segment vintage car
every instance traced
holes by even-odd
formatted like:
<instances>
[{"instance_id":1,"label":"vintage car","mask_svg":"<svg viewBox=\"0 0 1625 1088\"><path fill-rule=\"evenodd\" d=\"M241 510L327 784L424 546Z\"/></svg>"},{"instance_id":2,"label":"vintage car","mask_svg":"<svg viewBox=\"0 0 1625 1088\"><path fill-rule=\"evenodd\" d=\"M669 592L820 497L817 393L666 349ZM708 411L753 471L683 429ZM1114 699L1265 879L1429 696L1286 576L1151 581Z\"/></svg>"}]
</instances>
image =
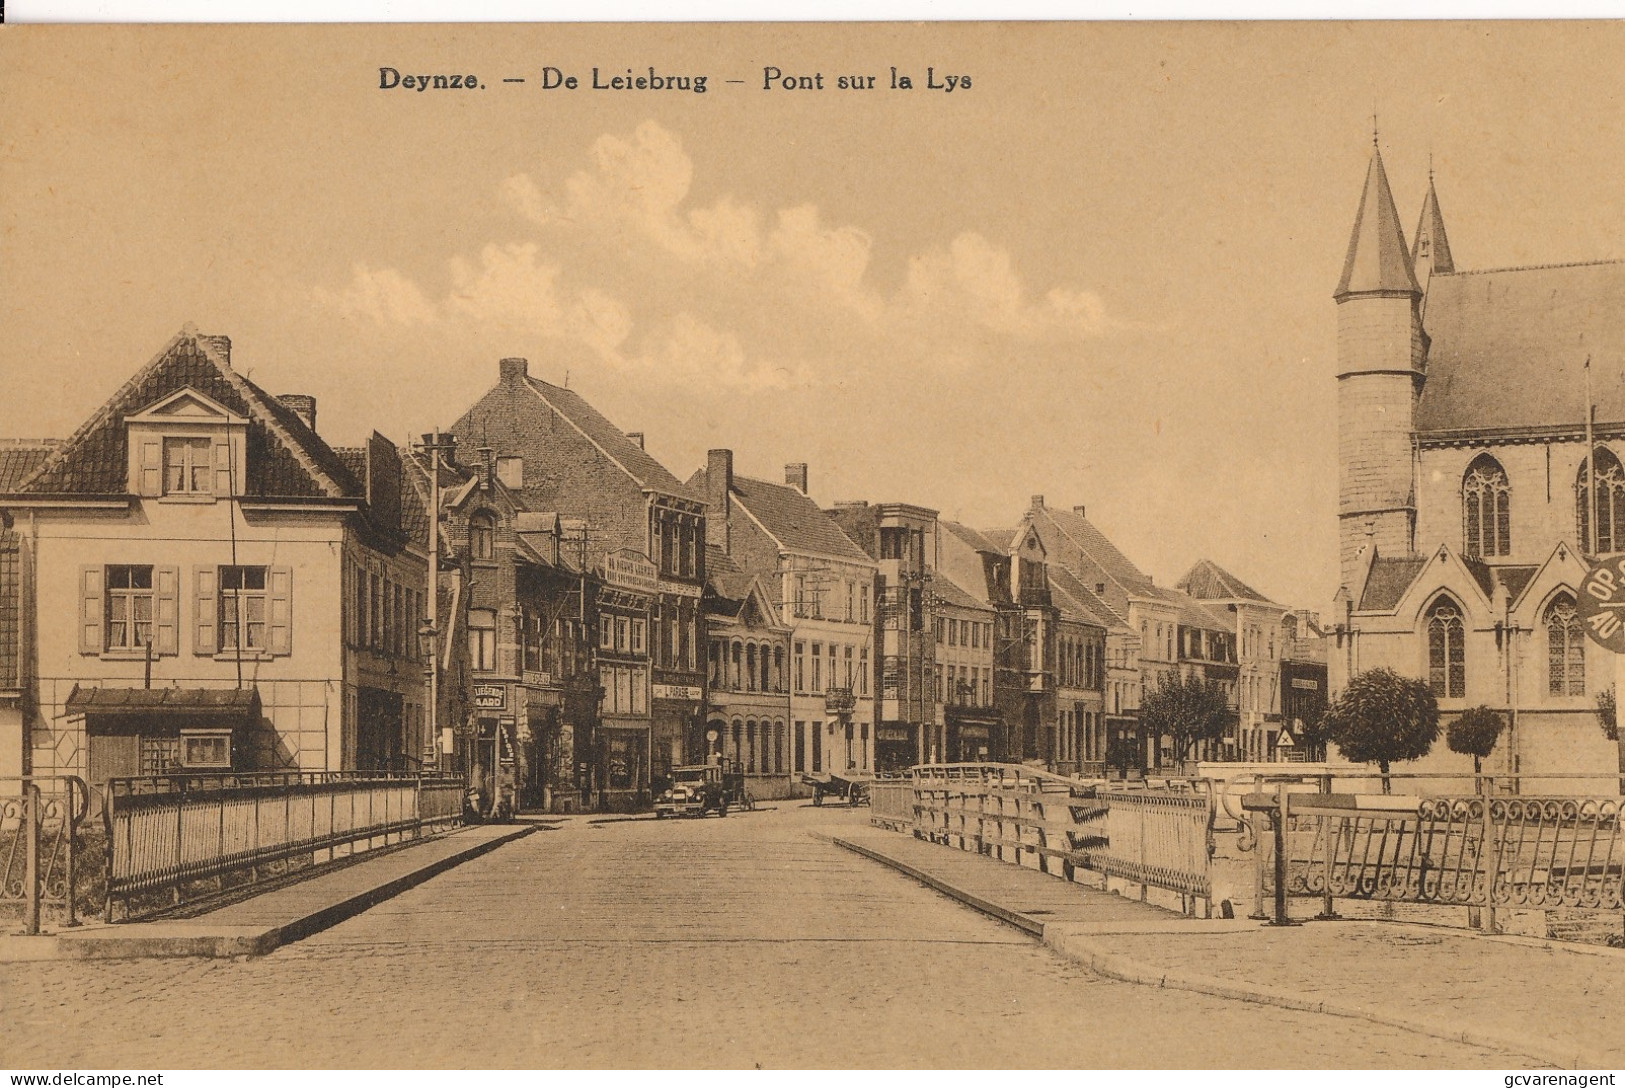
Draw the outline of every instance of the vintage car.
<instances>
[{"instance_id":1,"label":"vintage car","mask_svg":"<svg viewBox=\"0 0 1625 1088\"><path fill-rule=\"evenodd\" d=\"M728 801L724 791L723 768L715 764L675 766L671 770L671 785L655 799L654 808L656 819L671 816L703 816L713 811L724 817L728 811Z\"/></svg>"}]
</instances>

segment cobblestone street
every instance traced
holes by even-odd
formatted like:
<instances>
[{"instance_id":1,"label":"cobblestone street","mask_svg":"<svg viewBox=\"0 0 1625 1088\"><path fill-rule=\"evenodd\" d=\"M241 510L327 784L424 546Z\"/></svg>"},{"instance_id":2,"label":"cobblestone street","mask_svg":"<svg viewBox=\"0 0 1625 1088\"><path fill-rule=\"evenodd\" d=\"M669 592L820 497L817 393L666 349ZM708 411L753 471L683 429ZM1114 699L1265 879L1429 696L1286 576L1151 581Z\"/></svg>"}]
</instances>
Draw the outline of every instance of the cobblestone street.
<instances>
[{"instance_id":1,"label":"cobblestone street","mask_svg":"<svg viewBox=\"0 0 1625 1088\"><path fill-rule=\"evenodd\" d=\"M10 1067L873 1067L1524 1067L1523 1059L1357 1022L1103 980L1034 942L887 869L811 837L808 830L866 821L867 811L783 805L708 821L568 820L450 871L337 927L260 959L0 964L0 1049Z\"/></svg>"}]
</instances>

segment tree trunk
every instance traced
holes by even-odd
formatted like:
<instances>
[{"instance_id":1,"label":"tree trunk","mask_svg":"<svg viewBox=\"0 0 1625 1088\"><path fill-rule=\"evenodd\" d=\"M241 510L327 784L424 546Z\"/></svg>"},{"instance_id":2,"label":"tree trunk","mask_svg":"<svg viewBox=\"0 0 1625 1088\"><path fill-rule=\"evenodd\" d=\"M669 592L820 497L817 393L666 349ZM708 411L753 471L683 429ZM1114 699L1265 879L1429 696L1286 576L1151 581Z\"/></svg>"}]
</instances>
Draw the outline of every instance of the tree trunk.
<instances>
[{"instance_id":1,"label":"tree trunk","mask_svg":"<svg viewBox=\"0 0 1625 1088\"><path fill-rule=\"evenodd\" d=\"M1391 794L1391 785L1389 776L1390 772L1390 764L1387 760L1379 761L1379 768L1382 775L1382 793L1385 795Z\"/></svg>"}]
</instances>

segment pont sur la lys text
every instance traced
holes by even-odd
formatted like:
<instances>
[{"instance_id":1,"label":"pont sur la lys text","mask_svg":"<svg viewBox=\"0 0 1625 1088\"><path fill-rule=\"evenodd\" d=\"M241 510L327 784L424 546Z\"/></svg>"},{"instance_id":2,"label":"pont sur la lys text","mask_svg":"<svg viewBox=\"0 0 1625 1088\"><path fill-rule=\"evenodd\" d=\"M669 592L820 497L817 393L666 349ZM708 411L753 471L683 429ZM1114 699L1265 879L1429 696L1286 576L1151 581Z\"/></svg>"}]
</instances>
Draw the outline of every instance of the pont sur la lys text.
<instances>
[{"instance_id":1,"label":"pont sur la lys text","mask_svg":"<svg viewBox=\"0 0 1625 1088\"><path fill-rule=\"evenodd\" d=\"M762 91L781 93L888 89L908 92L917 88L948 93L971 90L973 83L971 75L940 71L936 66L927 66L923 77L890 65L886 73L837 73L788 71L776 65L763 66L757 88ZM651 65L643 69L613 69L591 68L589 76L568 72L554 66L544 66L534 77L503 77L501 84L531 84L545 90L648 91L706 93L713 84L707 75L665 72ZM405 73L393 67L379 68L379 89L408 91L485 90L486 82L476 73ZM747 85L752 81L727 78L724 83Z\"/></svg>"}]
</instances>

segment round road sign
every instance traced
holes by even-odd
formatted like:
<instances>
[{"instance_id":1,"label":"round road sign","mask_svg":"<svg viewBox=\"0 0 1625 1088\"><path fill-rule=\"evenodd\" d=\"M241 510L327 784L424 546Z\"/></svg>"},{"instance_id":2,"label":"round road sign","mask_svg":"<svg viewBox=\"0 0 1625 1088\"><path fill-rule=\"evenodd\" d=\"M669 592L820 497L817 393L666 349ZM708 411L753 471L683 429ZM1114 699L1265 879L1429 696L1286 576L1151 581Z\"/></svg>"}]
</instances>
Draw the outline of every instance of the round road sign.
<instances>
[{"instance_id":1,"label":"round road sign","mask_svg":"<svg viewBox=\"0 0 1625 1088\"><path fill-rule=\"evenodd\" d=\"M1596 562L1585 578L1578 596L1577 609L1587 634L1600 645L1618 654L1625 654L1625 555L1616 555Z\"/></svg>"}]
</instances>

